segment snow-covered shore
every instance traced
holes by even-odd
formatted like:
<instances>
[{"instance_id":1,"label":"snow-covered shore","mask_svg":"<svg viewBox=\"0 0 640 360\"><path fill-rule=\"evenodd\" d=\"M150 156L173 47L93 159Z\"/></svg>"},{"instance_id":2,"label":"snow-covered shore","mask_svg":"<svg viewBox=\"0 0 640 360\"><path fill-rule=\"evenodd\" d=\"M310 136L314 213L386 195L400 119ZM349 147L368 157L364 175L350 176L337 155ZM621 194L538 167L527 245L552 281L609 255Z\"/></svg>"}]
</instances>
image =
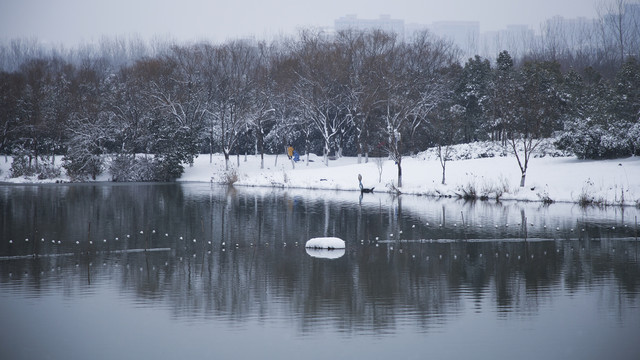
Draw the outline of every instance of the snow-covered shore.
<instances>
[{"instance_id":1,"label":"snow-covered shore","mask_svg":"<svg viewBox=\"0 0 640 360\"><path fill-rule=\"evenodd\" d=\"M441 185L442 169L439 161L428 151L412 157L405 157L402 162L403 185L399 190L404 194L454 197L470 193L490 199L534 201L580 202L586 200L598 204L639 206L640 202L640 157L609 160L579 160L575 157L554 157L548 156L531 159L524 189L519 187L520 171L516 159L512 155L447 161L446 166L446 185ZM397 167L392 160L369 158L368 163L358 163L357 157L344 157L330 161L326 167L321 157L310 155L310 163L305 163L306 155L294 165L285 155L265 155L264 169L260 169L260 158L257 154L230 158L230 171L225 171L224 156L215 153L210 162L210 155L204 154L196 158L193 166L187 166L180 182L228 182L231 178L236 186L252 186L359 191L358 174L362 174L364 187L375 187L376 192L397 191ZM42 181L22 178L8 179L11 158L6 162L0 158L0 182L24 183ZM104 174L97 181L109 181L109 174ZM50 182L67 180L64 175L58 179L46 180Z\"/></svg>"},{"instance_id":2,"label":"snow-covered shore","mask_svg":"<svg viewBox=\"0 0 640 360\"><path fill-rule=\"evenodd\" d=\"M416 156L403 158L403 185L400 191L405 194L440 196L457 196L474 191L478 197L483 196L493 199L498 195L504 200L542 201L546 199L561 202L578 202L584 197L592 199L594 203L637 205L640 200L640 158L591 161L579 160L574 157L548 157L531 159L525 188L519 188L520 172L516 159L512 156L450 161L446 165L446 185L441 185L442 169L438 160ZM237 166L237 158L232 158L230 164L237 177L236 186L272 186L290 188L303 188L359 191L357 175L362 174L364 187L375 187L376 192L395 191L393 187L397 182L397 167L392 160L383 160L381 179L377 160L370 158L368 163L359 163L355 157L346 157L329 161L328 167L323 164L321 157L311 156L309 165L303 162L296 163L294 168L286 156L280 156L276 165L274 156L265 156L265 168L261 171L259 156L240 156L240 166ZM216 155L210 164L208 155L197 158L193 167L188 167L180 181L205 181L224 182L227 176L224 170L224 158Z\"/></svg>"}]
</instances>

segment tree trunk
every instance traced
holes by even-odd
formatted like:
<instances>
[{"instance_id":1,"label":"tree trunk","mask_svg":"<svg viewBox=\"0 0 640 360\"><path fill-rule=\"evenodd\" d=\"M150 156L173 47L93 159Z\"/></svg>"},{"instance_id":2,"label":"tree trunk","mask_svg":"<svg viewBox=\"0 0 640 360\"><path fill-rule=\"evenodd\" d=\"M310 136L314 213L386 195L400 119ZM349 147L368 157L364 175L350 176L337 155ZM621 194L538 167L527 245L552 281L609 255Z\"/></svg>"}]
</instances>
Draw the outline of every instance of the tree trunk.
<instances>
[{"instance_id":1,"label":"tree trunk","mask_svg":"<svg viewBox=\"0 0 640 360\"><path fill-rule=\"evenodd\" d=\"M442 164L442 185L445 185L445 174L446 164Z\"/></svg>"},{"instance_id":2,"label":"tree trunk","mask_svg":"<svg viewBox=\"0 0 640 360\"><path fill-rule=\"evenodd\" d=\"M399 188L402 187L402 174L401 161L399 160L397 161L398 177L398 183L397 187Z\"/></svg>"},{"instance_id":3,"label":"tree trunk","mask_svg":"<svg viewBox=\"0 0 640 360\"><path fill-rule=\"evenodd\" d=\"M306 166L309 166L309 151L310 143L309 138L307 135L305 141L305 146L306 162Z\"/></svg>"},{"instance_id":4,"label":"tree trunk","mask_svg":"<svg viewBox=\"0 0 640 360\"><path fill-rule=\"evenodd\" d=\"M324 160L324 164L325 166L329 166L329 150L326 149L328 148L324 148L323 153Z\"/></svg>"},{"instance_id":5,"label":"tree trunk","mask_svg":"<svg viewBox=\"0 0 640 360\"><path fill-rule=\"evenodd\" d=\"M213 151L213 142L211 138L210 140L210 164L212 163Z\"/></svg>"},{"instance_id":6,"label":"tree trunk","mask_svg":"<svg viewBox=\"0 0 640 360\"><path fill-rule=\"evenodd\" d=\"M328 151L329 153L328 147L324 147L326 148L323 151L323 153L325 165L326 166L328 167Z\"/></svg>"},{"instance_id":7,"label":"tree trunk","mask_svg":"<svg viewBox=\"0 0 640 360\"><path fill-rule=\"evenodd\" d=\"M225 170L229 171L229 153L228 153L225 151L223 151L224 156L225 160Z\"/></svg>"},{"instance_id":8,"label":"tree trunk","mask_svg":"<svg viewBox=\"0 0 640 360\"><path fill-rule=\"evenodd\" d=\"M525 181L526 175L526 171L524 172L522 172L521 180L520 185L520 187L525 187Z\"/></svg>"}]
</instances>

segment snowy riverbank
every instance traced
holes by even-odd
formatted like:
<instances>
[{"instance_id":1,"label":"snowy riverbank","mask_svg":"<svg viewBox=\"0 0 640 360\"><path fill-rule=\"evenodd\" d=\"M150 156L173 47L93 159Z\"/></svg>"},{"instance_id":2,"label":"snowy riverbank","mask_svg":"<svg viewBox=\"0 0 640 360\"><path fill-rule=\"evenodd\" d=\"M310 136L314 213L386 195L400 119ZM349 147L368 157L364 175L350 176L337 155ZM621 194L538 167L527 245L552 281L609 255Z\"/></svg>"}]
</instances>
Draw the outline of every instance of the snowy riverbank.
<instances>
[{"instance_id":1,"label":"snowy riverbank","mask_svg":"<svg viewBox=\"0 0 640 360\"><path fill-rule=\"evenodd\" d=\"M458 196L475 191L478 197L485 196L492 200L498 195L504 200L542 201L546 199L564 202L578 202L585 197L596 203L636 205L640 200L640 158L591 161L579 160L574 157L548 157L531 159L525 188L519 188L520 171L514 156L450 161L446 164L446 185L441 184L442 170L438 160L418 156L403 158L403 182L401 193L436 196ZM294 169L286 156L280 156L276 165L274 156L265 156L265 169L260 169L259 156L241 156L239 168L235 157L230 162L237 175L235 185L248 186L273 186L289 188L302 188L348 190L358 191L357 175L362 174L364 187L375 187L376 192L392 191L393 185L397 183L397 168L392 160L383 160L381 180L377 160L370 158L368 163L358 164L356 157L347 157L329 161L328 168L323 164L321 157L311 156L309 165L303 162L296 163ZM211 164L208 155L197 158L193 167L187 168L180 181L206 181L223 182L225 177L223 156L215 156Z\"/></svg>"},{"instance_id":2,"label":"snowy riverbank","mask_svg":"<svg viewBox=\"0 0 640 360\"><path fill-rule=\"evenodd\" d=\"M620 204L636 206L640 203L640 157L609 160L579 160L574 157L544 157L531 159L524 189L519 187L520 171L515 156L499 156L448 161L446 167L446 184L442 186L442 167L437 159L428 151L415 156L403 158L403 185L399 190L405 194L437 196L456 196L473 193L478 197L507 200L575 202L591 201L595 204ZM284 156L266 155L264 162L264 169L260 169L260 156L239 156L230 159L230 172L225 171L224 158L218 153L210 160L210 155L200 155L195 161L193 166L187 166L180 182L227 182L229 177L237 179L233 185L359 191L357 175L362 174L364 187L375 187L376 192L392 192L397 182L397 168L392 160L370 158L368 163L359 163L356 157L345 157L330 161L327 168L320 157L311 154L309 164L305 163L306 155L293 167L291 161ZM24 183L29 182L43 182L33 179L8 179L11 158L6 162L3 157L0 161L0 182ZM109 181L109 174L104 174L97 181ZM58 179L48 180L44 182L66 181L65 175ZM463 150L465 145L461 145L458 154Z\"/></svg>"}]
</instances>

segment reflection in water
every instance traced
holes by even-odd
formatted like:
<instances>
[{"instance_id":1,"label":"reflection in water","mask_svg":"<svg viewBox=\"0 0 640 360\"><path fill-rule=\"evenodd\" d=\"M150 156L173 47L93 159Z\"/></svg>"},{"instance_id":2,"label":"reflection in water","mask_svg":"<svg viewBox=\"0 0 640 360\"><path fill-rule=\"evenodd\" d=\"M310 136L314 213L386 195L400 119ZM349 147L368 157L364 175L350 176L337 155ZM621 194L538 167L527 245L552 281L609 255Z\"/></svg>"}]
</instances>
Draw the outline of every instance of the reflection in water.
<instances>
[{"instance_id":1,"label":"reflection in water","mask_svg":"<svg viewBox=\"0 0 640 360\"><path fill-rule=\"evenodd\" d=\"M345 255L345 249L342 248L338 249L330 249L310 248L305 248L306 253L311 256L316 258L333 259L337 259Z\"/></svg>"},{"instance_id":2,"label":"reflection in water","mask_svg":"<svg viewBox=\"0 0 640 360\"><path fill-rule=\"evenodd\" d=\"M417 333L436 334L468 314L490 314L513 323L540 318L568 297L595 298L601 311L623 324L639 324L640 267L634 222L639 210L631 208L586 209L560 204L545 207L537 204L440 201L418 197L394 198L384 194L362 197L349 193L214 188L201 184L103 184L51 186L0 186L0 295L0 306L3 298L44 298L61 293L72 299L89 296L100 287L121 294L139 307L169 311L175 320L209 324L213 319L232 327L257 321L291 323L299 335L313 336L328 331L357 335L386 336L403 333L407 327ZM307 256L304 241L316 236L337 236L347 241L346 252Z\"/></svg>"}]
</instances>

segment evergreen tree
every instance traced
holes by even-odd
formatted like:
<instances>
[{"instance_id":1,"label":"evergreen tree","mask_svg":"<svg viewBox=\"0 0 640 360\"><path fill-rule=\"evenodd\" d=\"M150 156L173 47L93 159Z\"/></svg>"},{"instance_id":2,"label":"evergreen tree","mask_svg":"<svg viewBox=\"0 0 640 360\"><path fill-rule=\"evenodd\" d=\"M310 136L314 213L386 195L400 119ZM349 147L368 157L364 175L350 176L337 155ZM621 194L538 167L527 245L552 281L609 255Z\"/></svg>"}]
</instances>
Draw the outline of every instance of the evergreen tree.
<instances>
[{"instance_id":1,"label":"evergreen tree","mask_svg":"<svg viewBox=\"0 0 640 360\"><path fill-rule=\"evenodd\" d=\"M487 127L485 119L486 110L490 103L489 96L491 85L491 66L489 60L481 58L477 55L473 58L468 60L463 69L460 80L455 93L457 103L464 108L464 114L462 118L463 137L463 141L468 143L484 137L480 130Z\"/></svg>"}]
</instances>

